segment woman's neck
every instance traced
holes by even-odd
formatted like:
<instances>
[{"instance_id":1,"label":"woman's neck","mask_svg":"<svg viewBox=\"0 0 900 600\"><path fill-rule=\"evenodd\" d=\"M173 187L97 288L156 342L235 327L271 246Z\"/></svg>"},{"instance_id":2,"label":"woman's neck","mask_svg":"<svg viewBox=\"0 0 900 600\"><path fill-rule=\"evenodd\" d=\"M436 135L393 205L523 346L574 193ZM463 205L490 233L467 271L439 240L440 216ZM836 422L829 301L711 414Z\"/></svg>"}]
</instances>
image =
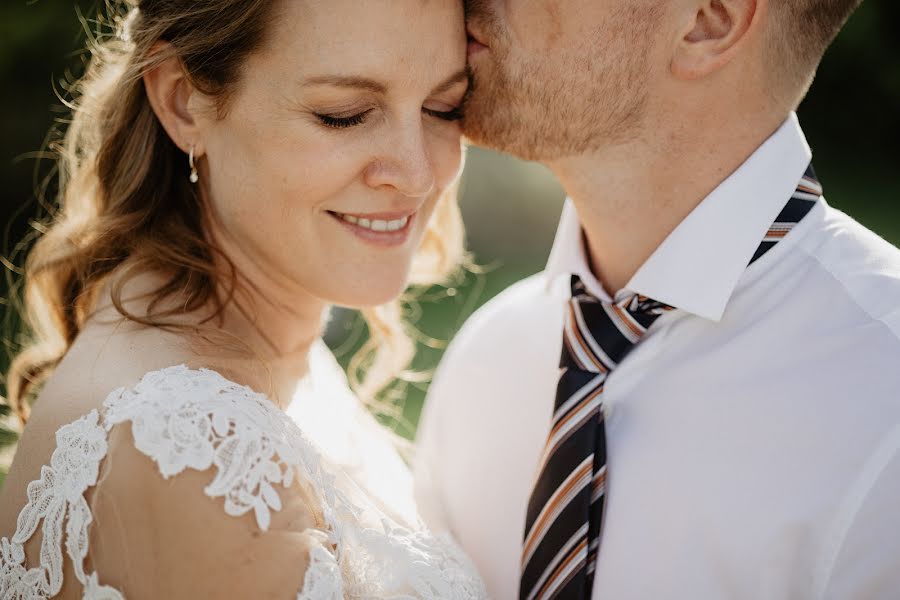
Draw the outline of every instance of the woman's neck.
<instances>
[{"instance_id":1,"label":"woman's neck","mask_svg":"<svg viewBox=\"0 0 900 600\"><path fill-rule=\"evenodd\" d=\"M173 346L172 354L176 361L217 370L228 378L266 394L283 408L289 403L299 382L308 372L309 353L314 343L321 337L327 306L324 302L307 299L291 303L281 299L276 291L265 292L261 285L245 279L237 280L233 295L219 289L219 297L226 299L220 312L212 300L198 310L179 311L185 304L187 298L172 296L153 306L153 314L170 314L162 319L155 319L148 313L154 294L166 281L166 275L148 272L139 274L123 282L121 298L123 307L129 314L172 325L167 332L159 331L165 346ZM114 275L103 291L91 321L109 324L120 320L120 314L113 305L111 293L117 281ZM129 335L130 327L123 330L116 328L116 335Z\"/></svg>"}]
</instances>

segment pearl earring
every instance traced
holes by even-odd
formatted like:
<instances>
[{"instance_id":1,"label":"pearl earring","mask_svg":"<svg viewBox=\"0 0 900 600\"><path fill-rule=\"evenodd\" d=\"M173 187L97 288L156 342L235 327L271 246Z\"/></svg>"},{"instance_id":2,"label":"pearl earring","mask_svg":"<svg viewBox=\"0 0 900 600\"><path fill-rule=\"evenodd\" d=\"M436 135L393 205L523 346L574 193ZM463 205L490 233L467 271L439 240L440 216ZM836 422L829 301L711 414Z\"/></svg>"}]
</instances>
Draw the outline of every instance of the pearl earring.
<instances>
[{"instance_id":1,"label":"pearl earring","mask_svg":"<svg viewBox=\"0 0 900 600\"><path fill-rule=\"evenodd\" d=\"M189 156L189 160L190 172L189 179L191 183L197 183L199 176L196 168L194 162L194 146L192 145L190 149Z\"/></svg>"}]
</instances>

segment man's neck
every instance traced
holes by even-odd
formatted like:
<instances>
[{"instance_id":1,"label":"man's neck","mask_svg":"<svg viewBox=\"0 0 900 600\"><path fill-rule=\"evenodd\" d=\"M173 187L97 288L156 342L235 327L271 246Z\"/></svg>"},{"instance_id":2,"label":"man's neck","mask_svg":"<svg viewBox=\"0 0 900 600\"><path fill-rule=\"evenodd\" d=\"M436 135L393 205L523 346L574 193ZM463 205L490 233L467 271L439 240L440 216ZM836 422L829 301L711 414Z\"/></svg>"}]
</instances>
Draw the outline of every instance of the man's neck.
<instances>
[{"instance_id":1,"label":"man's neck","mask_svg":"<svg viewBox=\"0 0 900 600\"><path fill-rule=\"evenodd\" d=\"M609 293L613 294L626 286L632 277L667 237L718 185L732 174L783 123L783 116L748 118L724 127L717 126L712 117L701 113L687 116L680 123L670 118L645 126L629 142L600 149L591 153L550 162L548 166L557 176L576 207L584 230L593 272Z\"/></svg>"}]
</instances>

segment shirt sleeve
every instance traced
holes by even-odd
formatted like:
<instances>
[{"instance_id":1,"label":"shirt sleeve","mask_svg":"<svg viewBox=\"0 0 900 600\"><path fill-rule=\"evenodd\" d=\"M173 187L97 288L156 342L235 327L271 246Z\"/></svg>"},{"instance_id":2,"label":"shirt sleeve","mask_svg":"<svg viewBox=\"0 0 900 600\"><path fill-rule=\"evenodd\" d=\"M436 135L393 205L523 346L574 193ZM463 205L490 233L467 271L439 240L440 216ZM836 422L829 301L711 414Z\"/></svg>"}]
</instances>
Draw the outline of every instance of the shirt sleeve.
<instances>
[{"instance_id":1,"label":"shirt sleeve","mask_svg":"<svg viewBox=\"0 0 900 600\"><path fill-rule=\"evenodd\" d=\"M97 483L89 500L93 517L88 557L102 584L117 588L128 600L148 598L297 598L317 557L333 555L325 533L322 517L308 483L295 478L290 486L274 485L281 509L273 511L266 531L262 531L252 510L240 516L226 514L223 497L212 497L204 492L217 474L215 466L204 470L188 468L175 475L164 478L154 460L136 448L130 422L114 426L109 435L109 449Z\"/></svg>"},{"instance_id":2,"label":"shirt sleeve","mask_svg":"<svg viewBox=\"0 0 900 600\"><path fill-rule=\"evenodd\" d=\"M869 600L893 600L900 597L900 426L896 426L886 437L873 454L860 473L856 482L849 490L844 500L831 539L830 556L834 558L825 565L823 591L818 597L828 600L864 599Z\"/></svg>"},{"instance_id":3,"label":"shirt sleeve","mask_svg":"<svg viewBox=\"0 0 900 600\"><path fill-rule=\"evenodd\" d=\"M457 515L449 498L459 498L460 494L458 473L465 470L453 448L469 442L470 424L482 416L483 403L488 400L501 372L507 377L525 365L553 364L554 357L547 363L543 344L533 341L560 338L562 305L556 298L545 293L547 282L541 273L514 284L478 309L464 324L444 354L429 388L417 429L416 452L413 464L416 500L419 512L432 530L452 532L457 538L466 516L461 509ZM529 323L528 335L523 335L522 323Z\"/></svg>"},{"instance_id":4,"label":"shirt sleeve","mask_svg":"<svg viewBox=\"0 0 900 600\"><path fill-rule=\"evenodd\" d=\"M467 320L445 352L429 387L417 430L413 469L415 497L419 513L431 530L449 532L455 536L452 507L449 503L448 485L449 471L454 465L453 443L459 443L459 423L464 421L468 412L462 400L470 401L472 382L479 381L477 364L485 365L482 355L485 345L478 343L485 334L485 321L489 319L492 303L488 303Z\"/></svg>"},{"instance_id":5,"label":"shirt sleeve","mask_svg":"<svg viewBox=\"0 0 900 600\"><path fill-rule=\"evenodd\" d=\"M445 406L450 401L453 394L451 387L452 375L457 369L452 354L448 350L429 388L417 430L415 456L413 463L415 497L419 513L430 528L435 531L452 531L449 514L444 496L442 475L444 471L441 448L446 448L442 442L441 416Z\"/></svg>"}]
</instances>

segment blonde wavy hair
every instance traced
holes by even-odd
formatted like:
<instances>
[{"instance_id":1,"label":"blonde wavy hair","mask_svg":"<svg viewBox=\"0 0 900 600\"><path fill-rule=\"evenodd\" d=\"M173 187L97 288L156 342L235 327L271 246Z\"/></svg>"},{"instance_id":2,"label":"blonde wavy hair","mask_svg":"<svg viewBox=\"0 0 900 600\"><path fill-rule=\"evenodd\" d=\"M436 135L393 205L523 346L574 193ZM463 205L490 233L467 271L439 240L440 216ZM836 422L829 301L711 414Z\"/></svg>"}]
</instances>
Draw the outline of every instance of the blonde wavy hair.
<instances>
[{"instance_id":1,"label":"blonde wavy hair","mask_svg":"<svg viewBox=\"0 0 900 600\"><path fill-rule=\"evenodd\" d=\"M93 29L86 27L90 56L85 75L69 88L71 118L63 136L47 146L55 159L59 190L54 209L25 262L23 314L31 338L12 362L7 379L7 401L24 427L36 389L62 359L97 306L101 290L115 271L110 300L125 319L150 327L173 327L172 316L212 306L215 320L233 299L236 282L233 265L225 274L213 261L225 258L203 233L203 204L184 172L188 157L168 138L150 105L142 81L143 74L174 55L180 60L193 85L216 100L220 117L227 112L230 93L239 85L242 62L260 46L274 13L273 0L108 0ZM392 303L362 311L370 336L351 362L351 379L361 397L370 401L409 365L415 346L408 335L400 299ZM411 285L426 285L444 281L464 259L463 230L454 187L441 197L412 266ZM122 289L134 275L149 272L165 274L167 280L152 293L146 314L133 314L123 306ZM167 299L179 295L181 309L161 309ZM169 42L163 52L150 52L158 40Z\"/></svg>"}]
</instances>

